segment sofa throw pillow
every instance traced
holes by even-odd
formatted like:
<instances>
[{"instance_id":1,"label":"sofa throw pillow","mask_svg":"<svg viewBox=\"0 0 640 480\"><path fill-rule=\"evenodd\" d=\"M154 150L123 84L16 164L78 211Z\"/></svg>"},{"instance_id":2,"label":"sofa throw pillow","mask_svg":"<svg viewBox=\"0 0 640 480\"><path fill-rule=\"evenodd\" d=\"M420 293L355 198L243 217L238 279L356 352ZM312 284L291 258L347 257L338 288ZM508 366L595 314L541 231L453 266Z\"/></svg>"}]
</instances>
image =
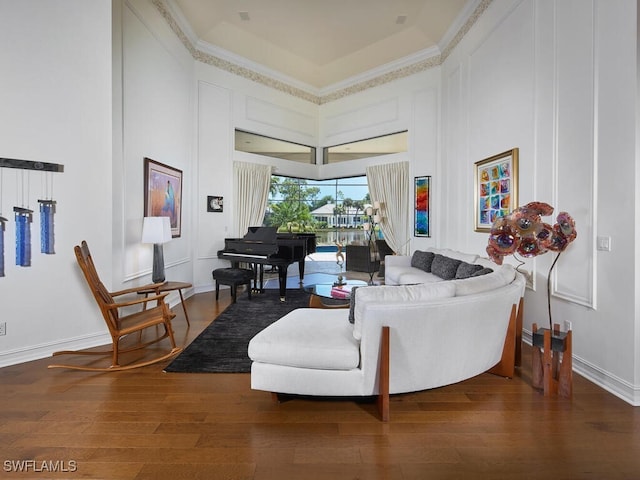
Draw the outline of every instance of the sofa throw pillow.
<instances>
[{"instance_id":1,"label":"sofa throw pillow","mask_svg":"<svg viewBox=\"0 0 640 480\"><path fill-rule=\"evenodd\" d=\"M439 254L435 254L433 261L431 265L431 273L445 280L451 280L455 278L457 270L459 266L462 261L460 260L450 258Z\"/></svg>"},{"instance_id":2,"label":"sofa throw pillow","mask_svg":"<svg viewBox=\"0 0 640 480\"><path fill-rule=\"evenodd\" d=\"M471 277L475 277L485 275L493 272L493 269L486 267L482 267L481 269L475 272L471 275Z\"/></svg>"},{"instance_id":3,"label":"sofa throw pillow","mask_svg":"<svg viewBox=\"0 0 640 480\"><path fill-rule=\"evenodd\" d=\"M504 264L501 267L487 274L468 278L446 283L454 283L456 287L456 297L461 296L477 294L500 288L510 283L514 280L516 272L512 265Z\"/></svg>"},{"instance_id":4,"label":"sofa throw pillow","mask_svg":"<svg viewBox=\"0 0 640 480\"><path fill-rule=\"evenodd\" d=\"M472 264L462 261L458 267L456 271L455 278L460 279L468 278L472 276L477 272L484 269L483 265Z\"/></svg>"},{"instance_id":5,"label":"sofa throw pillow","mask_svg":"<svg viewBox=\"0 0 640 480\"><path fill-rule=\"evenodd\" d=\"M351 289L350 298L350 303L349 316L348 318L349 322L353 324L355 321L355 316L356 294L356 289L360 287L354 285Z\"/></svg>"},{"instance_id":6,"label":"sofa throw pillow","mask_svg":"<svg viewBox=\"0 0 640 480\"><path fill-rule=\"evenodd\" d=\"M428 252L417 250L413 253L411 260L411 267L417 268L426 272L431 272L432 264L435 254L432 252Z\"/></svg>"}]
</instances>

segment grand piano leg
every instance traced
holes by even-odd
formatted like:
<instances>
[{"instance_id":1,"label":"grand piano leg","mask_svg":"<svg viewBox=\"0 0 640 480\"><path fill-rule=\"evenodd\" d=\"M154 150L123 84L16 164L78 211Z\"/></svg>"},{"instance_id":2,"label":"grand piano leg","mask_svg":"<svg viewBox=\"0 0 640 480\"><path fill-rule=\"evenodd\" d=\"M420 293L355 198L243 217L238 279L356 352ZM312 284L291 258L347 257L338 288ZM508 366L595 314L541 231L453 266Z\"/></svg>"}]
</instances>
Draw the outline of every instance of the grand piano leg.
<instances>
[{"instance_id":1,"label":"grand piano leg","mask_svg":"<svg viewBox=\"0 0 640 480\"><path fill-rule=\"evenodd\" d=\"M286 299L287 273L288 267L287 265L280 265L276 267L278 270L279 286L280 302L284 302Z\"/></svg>"},{"instance_id":2,"label":"grand piano leg","mask_svg":"<svg viewBox=\"0 0 640 480\"><path fill-rule=\"evenodd\" d=\"M259 271L259 291L260 293L264 293L264 265L262 264L258 264L257 267Z\"/></svg>"},{"instance_id":3,"label":"grand piano leg","mask_svg":"<svg viewBox=\"0 0 640 480\"><path fill-rule=\"evenodd\" d=\"M263 272L263 264L251 263L251 267L254 273L253 282L253 292L258 293L264 293Z\"/></svg>"},{"instance_id":4,"label":"grand piano leg","mask_svg":"<svg viewBox=\"0 0 640 480\"><path fill-rule=\"evenodd\" d=\"M304 275L305 265L305 258L307 257L303 257L298 263L299 267L299 283L302 284L303 284Z\"/></svg>"}]
</instances>

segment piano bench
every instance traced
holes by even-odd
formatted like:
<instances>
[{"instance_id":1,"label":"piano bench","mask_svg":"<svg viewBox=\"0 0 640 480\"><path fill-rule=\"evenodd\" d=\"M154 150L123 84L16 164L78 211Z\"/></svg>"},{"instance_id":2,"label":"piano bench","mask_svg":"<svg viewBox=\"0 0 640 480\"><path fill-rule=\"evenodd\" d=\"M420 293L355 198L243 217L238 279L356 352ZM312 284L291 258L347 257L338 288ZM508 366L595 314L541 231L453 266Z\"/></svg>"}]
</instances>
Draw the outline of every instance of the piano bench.
<instances>
[{"instance_id":1,"label":"piano bench","mask_svg":"<svg viewBox=\"0 0 640 480\"><path fill-rule=\"evenodd\" d=\"M247 285L248 295L249 299L251 299L251 282L254 277L254 273L252 269L234 268L220 268L212 271L212 275L216 285L216 302L219 297L219 287L221 284L230 286L234 304L236 301L237 286L241 285Z\"/></svg>"}]
</instances>

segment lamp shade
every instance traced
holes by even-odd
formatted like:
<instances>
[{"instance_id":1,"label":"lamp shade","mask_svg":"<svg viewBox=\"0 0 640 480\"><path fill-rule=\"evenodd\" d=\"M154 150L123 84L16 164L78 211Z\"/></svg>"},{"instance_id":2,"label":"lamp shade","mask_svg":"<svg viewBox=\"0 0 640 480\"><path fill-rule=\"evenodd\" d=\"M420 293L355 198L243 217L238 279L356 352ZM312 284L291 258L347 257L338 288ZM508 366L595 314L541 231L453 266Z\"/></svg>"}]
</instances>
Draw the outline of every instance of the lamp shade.
<instances>
[{"instance_id":1,"label":"lamp shade","mask_svg":"<svg viewBox=\"0 0 640 480\"><path fill-rule=\"evenodd\" d=\"M144 217L142 235L142 243L147 243L160 244L168 242L172 239L170 221L169 217Z\"/></svg>"}]
</instances>

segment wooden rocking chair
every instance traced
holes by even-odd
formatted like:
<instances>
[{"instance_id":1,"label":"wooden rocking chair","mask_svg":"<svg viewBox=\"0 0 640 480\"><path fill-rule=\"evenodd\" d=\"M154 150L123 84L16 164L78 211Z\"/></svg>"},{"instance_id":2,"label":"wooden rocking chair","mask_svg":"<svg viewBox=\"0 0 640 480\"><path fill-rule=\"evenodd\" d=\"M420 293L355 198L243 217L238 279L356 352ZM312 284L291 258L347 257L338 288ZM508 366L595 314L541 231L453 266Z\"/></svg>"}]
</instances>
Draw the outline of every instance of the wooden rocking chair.
<instances>
[{"instance_id":1,"label":"wooden rocking chair","mask_svg":"<svg viewBox=\"0 0 640 480\"><path fill-rule=\"evenodd\" d=\"M147 285L114 292L109 292L100 280L95 268L87 243L83 240L80 246L74 246L76 258L95 299L99 306L112 338L112 346L111 350L93 351L61 351L53 353L54 356L70 354L91 355L112 355L112 364L107 367L97 367L57 364L49 365L49 368L66 368L87 371L115 371L126 370L149 365L165 360L181 352L182 348L177 347L174 339L171 321L175 316L163 299L168 293L116 302L113 298L125 295L132 296L142 290L147 290L156 285ZM120 354L141 349L168 337L172 348L169 353L155 358L125 365L120 365L119 360ZM150 341L142 342L142 330L159 325L164 326L164 333ZM125 348L120 348L120 340L124 337L136 332L140 335L136 344ZM141 307L139 311L132 313L124 313L119 309L137 306Z\"/></svg>"}]
</instances>

